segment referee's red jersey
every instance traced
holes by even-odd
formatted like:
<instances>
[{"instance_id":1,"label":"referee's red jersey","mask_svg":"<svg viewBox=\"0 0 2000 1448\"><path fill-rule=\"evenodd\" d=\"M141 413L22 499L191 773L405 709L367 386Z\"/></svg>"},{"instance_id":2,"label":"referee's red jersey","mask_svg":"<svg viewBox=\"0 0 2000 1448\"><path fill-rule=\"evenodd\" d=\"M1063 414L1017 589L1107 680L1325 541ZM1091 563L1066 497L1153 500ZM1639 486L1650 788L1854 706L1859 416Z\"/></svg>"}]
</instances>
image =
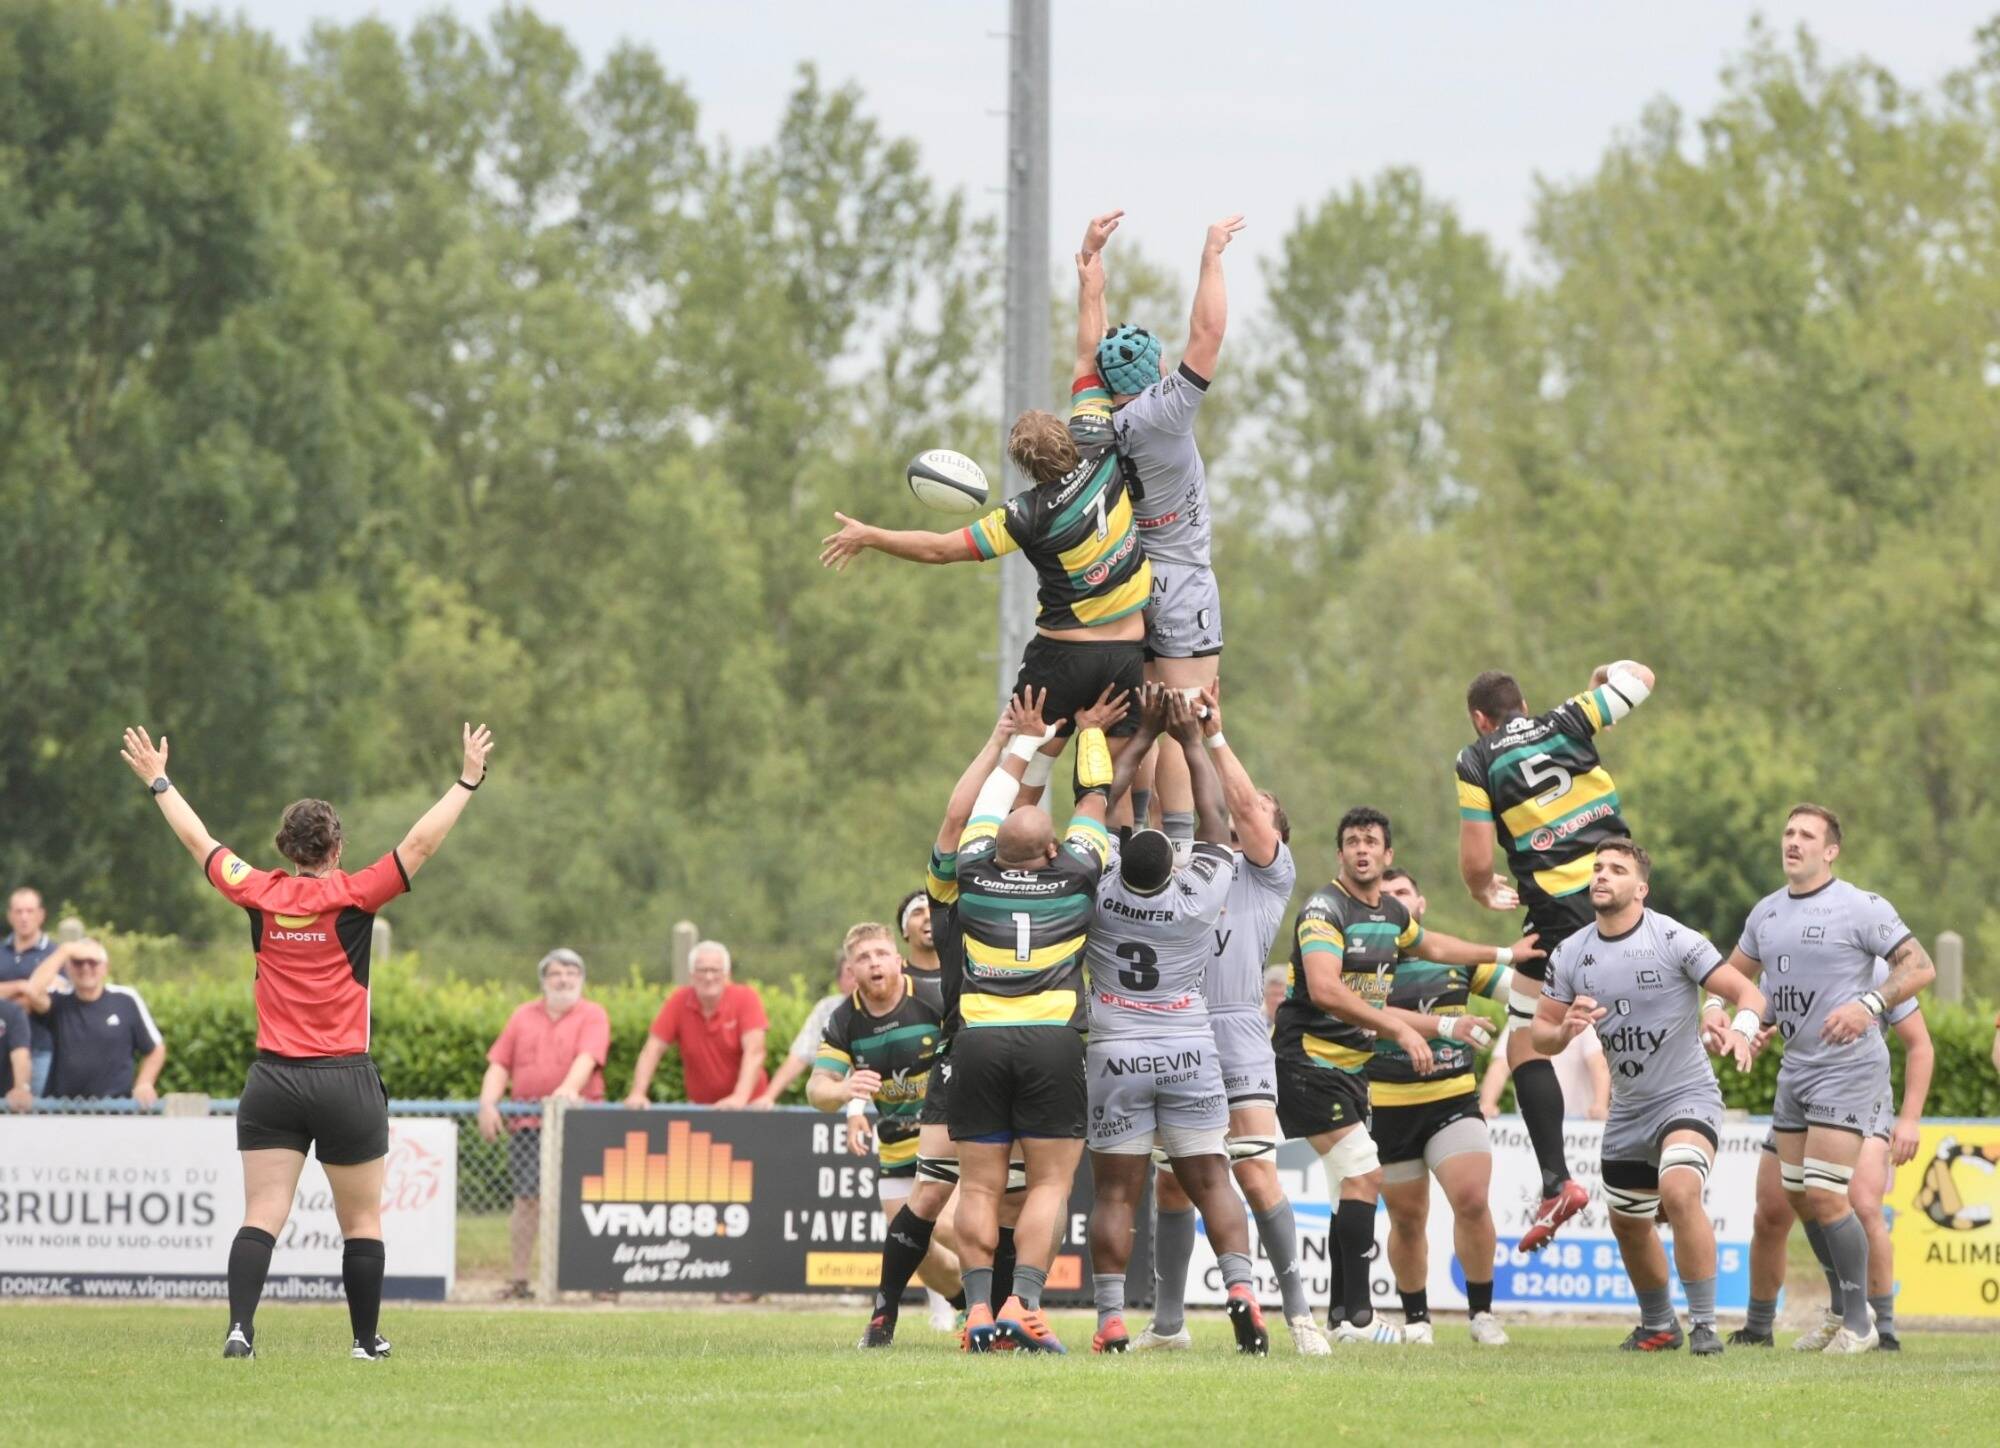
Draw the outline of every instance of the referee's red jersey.
<instances>
[{"instance_id":1,"label":"referee's red jersey","mask_svg":"<svg viewBox=\"0 0 2000 1448\"><path fill-rule=\"evenodd\" d=\"M249 914L256 967L257 1048L287 1057L351 1056L368 1051L370 1038L369 969L374 915L385 903L410 889L408 876L393 850L356 875L334 870L321 877L291 875L279 870L256 870L220 844L210 853L203 870L212 885Z\"/></svg>"}]
</instances>

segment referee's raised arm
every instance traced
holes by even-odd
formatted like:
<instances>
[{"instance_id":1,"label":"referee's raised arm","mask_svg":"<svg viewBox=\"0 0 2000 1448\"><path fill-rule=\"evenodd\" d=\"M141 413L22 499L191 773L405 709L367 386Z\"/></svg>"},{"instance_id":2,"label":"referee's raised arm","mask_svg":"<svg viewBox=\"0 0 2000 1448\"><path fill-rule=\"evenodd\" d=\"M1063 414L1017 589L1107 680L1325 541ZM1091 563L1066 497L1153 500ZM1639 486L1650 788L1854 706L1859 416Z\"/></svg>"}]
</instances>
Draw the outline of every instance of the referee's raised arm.
<instances>
[{"instance_id":1,"label":"referee's raised arm","mask_svg":"<svg viewBox=\"0 0 2000 1448\"><path fill-rule=\"evenodd\" d=\"M211 854L219 847L191 806L165 775L170 742L164 734L156 747L143 725L125 729L121 756L141 781L148 785L165 818L176 835L197 861L205 863Z\"/></svg>"},{"instance_id":2,"label":"referee's raised arm","mask_svg":"<svg viewBox=\"0 0 2000 1448\"><path fill-rule=\"evenodd\" d=\"M475 728L468 723L462 726L463 764L460 775L437 802L411 827L396 852L406 874L413 877L441 845L461 814L472 792L477 790L484 779L487 761L493 742L490 730L483 724Z\"/></svg>"}]
</instances>

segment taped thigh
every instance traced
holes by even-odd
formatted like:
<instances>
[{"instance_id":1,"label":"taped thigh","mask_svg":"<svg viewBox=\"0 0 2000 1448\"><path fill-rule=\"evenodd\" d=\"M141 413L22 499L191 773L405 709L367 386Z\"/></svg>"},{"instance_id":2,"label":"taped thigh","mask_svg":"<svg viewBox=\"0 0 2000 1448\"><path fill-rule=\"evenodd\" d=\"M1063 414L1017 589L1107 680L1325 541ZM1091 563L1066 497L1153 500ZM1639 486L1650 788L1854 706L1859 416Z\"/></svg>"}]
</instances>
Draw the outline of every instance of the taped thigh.
<instances>
[{"instance_id":1,"label":"taped thigh","mask_svg":"<svg viewBox=\"0 0 2000 1448\"><path fill-rule=\"evenodd\" d=\"M1473 1115L1455 1119L1432 1134L1425 1144L1422 1164L1434 1170L1444 1161L1454 1156L1471 1153L1491 1154L1491 1133L1483 1116Z\"/></svg>"},{"instance_id":2,"label":"taped thigh","mask_svg":"<svg viewBox=\"0 0 2000 1448\"><path fill-rule=\"evenodd\" d=\"M1801 1164L1802 1189L1816 1189L1844 1197L1848 1194L1850 1184L1855 1168L1808 1155Z\"/></svg>"},{"instance_id":3,"label":"taped thigh","mask_svg":"<svg viewBox=\"0 0 2000 1448\"><path fill-rule=\"evenodd\" d=\"M1162 1122L1156 1129L1157 1137L1170 1159L1185 1160L1201 1157L1226 1155L1226 1129L1221 1126L1184 1126Z\"/></svg>"},{"instance_id":4,"label":"taped thigh","mask_svg":"<svg viewBox=\"0 0 2000 1448\"><path fill-rule=\"evenodd\" d=\"M1232 1163L1247 1161L1275 1155L1281 1140L1275 1136L1247 1135L1227 1137L1226 1152Z\"/></svg>"},{"instance_id":5,"label":"taped thigh","mask_svg":"<svg viewBox=\"0 0 2000 1448\"><path fill-rule=\"evenodd\" d=\"M1365 1124L1357 1124L1337 1141L1321 1156L1331 1181L1340 1182L1375 1171L1381 1166L1376 1145Z\"/></svg>"},{"instance_id":6,"label":"taped thigh","mask_svg":"<svg viewBox=\"0 0 2000 1448\"><path fill-rule=\"evenodd\" d=\"M1662 1151L1658 1170L1661 1177L1671 1170L1692 1170L1704 1184L1713 1165L1707 1153L1694 1144L1682 1142L1668 1145Z\"/></svg>"},{"instance_id":7,"label":"taped thigh","mask_svg":"<svg viewBox=\"0 0 2000 1448\"><path fill-rule=\"evenodd\" d=\"M918 1178L954 1186L959 1182L959 1164L957 1158L919 1155L916 1172Z\"/></svg>"}]
</instances>

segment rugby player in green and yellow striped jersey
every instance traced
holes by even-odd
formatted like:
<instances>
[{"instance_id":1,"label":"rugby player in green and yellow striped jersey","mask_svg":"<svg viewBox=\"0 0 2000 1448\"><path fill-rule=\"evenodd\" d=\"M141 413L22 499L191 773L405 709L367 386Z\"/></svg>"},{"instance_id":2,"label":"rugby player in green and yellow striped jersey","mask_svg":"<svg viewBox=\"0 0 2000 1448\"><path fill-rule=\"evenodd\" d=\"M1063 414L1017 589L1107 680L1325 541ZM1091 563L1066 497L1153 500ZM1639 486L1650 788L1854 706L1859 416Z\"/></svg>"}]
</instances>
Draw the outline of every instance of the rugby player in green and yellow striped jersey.
<instances>
[{"instance_id":1,"label":"rugby player in green and yellow striped jersey","mask_svg":"<svg viewBox=\"0 0 2000 1448\"><path fill-rule=\"evenodd\" d=\"M1613 779L1600 762L1594 738L1643 703L1655 685L1652 671L1639 663L1623 660L1598 667L1588 689L1543 714L1530 715L1516 679L1500 670L1481 673L1468 689L1467 708L1478 738L1460 752L1455 766L1461 819L1460 872L1475 901L1503 912L1525 903L1528 929L1535 931L1547 958L1570 935L1595 921L1588 894L1598 843L1629 834ZM1527 1030L1510 1032L1507 1045L1519 1107L1537 1156L1545 1196L1518 1250L1537 1251L1588 1199L1588 1192L1570 1177L1563 1149L1561 1091L1552 1066L1530 1044ZM1537 1011L1544 965L1525 961L1508 1003L1509 1016L1525 1022ZM1496 844L1505 852L1517 886L1512 887L1493 870Z\"/></svg>"},{"instance_id":2,"label":"rugby player in green and yellow striped jersey","mask_svg":"<svg viewBox=\"0 0 2000 1448\"><path fill-rule=\"evenodd\" d=\"M1039 607L1035 633L1024 652L1014 691L1045 690L1048 717L1068 722L1108 688L1136 694L1144 680L1145 616L1153 581L1112 431L1111 398L1095 377L1076 382L1068 423L1043 410L1026 411L1014 423L1008 442L1010 457L1035 484L967 527L951 532L879 529L837 513L842 529L823 540L821 563L839 569L867 548L912 561L937 564L990 560L1019 550L1036 569ZM1129 718L1105 731L1121 743L1137 725Z\"/></svg>"}]
</instances>

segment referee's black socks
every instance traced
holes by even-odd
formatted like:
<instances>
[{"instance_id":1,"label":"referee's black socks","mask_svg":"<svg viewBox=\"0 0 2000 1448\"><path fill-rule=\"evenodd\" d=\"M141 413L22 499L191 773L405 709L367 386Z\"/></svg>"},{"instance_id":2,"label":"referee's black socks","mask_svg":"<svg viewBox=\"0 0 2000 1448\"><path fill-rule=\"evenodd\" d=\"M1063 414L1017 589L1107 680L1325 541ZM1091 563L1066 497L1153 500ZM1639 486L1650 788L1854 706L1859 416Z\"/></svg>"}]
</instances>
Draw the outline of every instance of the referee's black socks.
<instances>
[{"instance_id":1,"label":"referee's black socks","mask_svg":"<svg viewBox=\"0 0 2000 1448\"><path fill-rule=\"evenodd\" d=\"M233 1240L228 1260L227 1277L231 1325L242 1329L246 1338L254 1341L254 1317L266 1280L275 1242L273 1234L244 1225Z\"/></svg>"},{"instance_id":2,"label":"referee's black socks","mask_svg":"<svg viewBox=\"0 0 2000 1448\"><path fill-rule=\"evenodd\" d=\"M1563 1137L1564 1106L1560 1083L1548 1058L1536 1056L1522 1062L1513 1073L1516 1101L1540 1168L1544 1198L1553 1196L1570 1177L1566 1162Z\"/></svg>"},{"instance_id":3,"label":"referee's black socks","mask_svg":"<svg viewBox=\"0 0 2000 1448\"><path fill-rule=\"evenodd\" d=\"M384 1243L379 1239L349 1238L345 1243L343 1258L343 1281L347 1297L353 1338L371 1350L377 1337L385 1267Z\"/></svg>"}]
</instances>

